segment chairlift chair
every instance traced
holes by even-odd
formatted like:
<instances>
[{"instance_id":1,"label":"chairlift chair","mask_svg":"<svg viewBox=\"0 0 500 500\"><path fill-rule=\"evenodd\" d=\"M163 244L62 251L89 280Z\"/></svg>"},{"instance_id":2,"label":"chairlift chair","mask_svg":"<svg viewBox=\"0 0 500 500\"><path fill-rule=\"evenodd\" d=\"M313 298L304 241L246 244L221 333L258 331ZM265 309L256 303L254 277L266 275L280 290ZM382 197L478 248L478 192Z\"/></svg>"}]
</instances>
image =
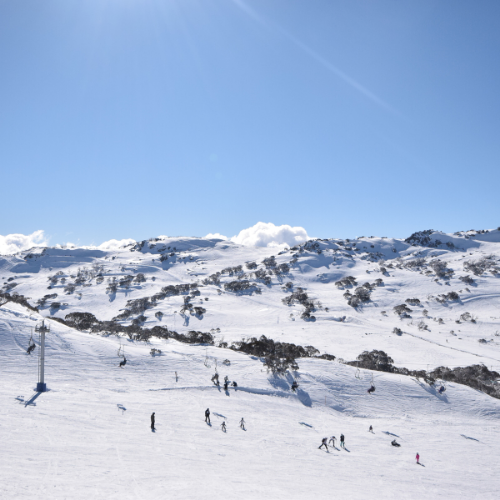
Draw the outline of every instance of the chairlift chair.
<instances>
[{"instance_id":1,"label":"chairlift chair","mask_svg":"<svg viewBox=\"0 0 500 500\"><path fill-rule=\"evenodd\" d=\"M29 342L29 345L27 349L27 354L31 354L31 353L36 347L36 345L33 339L33 332L31 328L31 334Z\"/></svg>"},{"instance_id":2,"label":"chairlift chair","mask_svg":"<svg viewBox=\"0 0 500 500\"><path fill-rule=\"evenodd\" d=\"M355 378L360 379L361 379L361 373L359 367L359 361L357 364L357 369L355 373Z\"/></svg>"},{"instance_id":3,"label":"chairlift chair","mask_svg":"<svg viewBox=\"0 0 500 500\"><path fill-rule=\"evenodd\" d=\"M372 374L371 383L371 387L366 391L370 394L374 392L375 392L376 388L375 386L373 372Z\"/></svg>"},{"instance_id":4,"label":"chairlift chair","mask_svg":"<svg viewBox=\"0 0 500 500\"><path fill-rule=\"evenodd\" d=\"M127 361L127 360L124 353L124 347L121 343L117 353L118 357L122 357L123 359L124 360L119 363L119 367L122 368L126 365Z\"/></svg>"}]
</instances>

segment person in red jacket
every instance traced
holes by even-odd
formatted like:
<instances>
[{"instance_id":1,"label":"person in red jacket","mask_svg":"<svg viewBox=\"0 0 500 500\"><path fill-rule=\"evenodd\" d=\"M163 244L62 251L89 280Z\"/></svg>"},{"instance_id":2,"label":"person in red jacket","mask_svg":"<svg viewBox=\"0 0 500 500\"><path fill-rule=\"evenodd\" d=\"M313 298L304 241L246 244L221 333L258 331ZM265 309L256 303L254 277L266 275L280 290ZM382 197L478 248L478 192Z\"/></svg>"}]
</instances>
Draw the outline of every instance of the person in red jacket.
<instances>
[{"instance_id":1,"label":"person in red jacket","mask_svg":"<svg viewBox=\"0 0 500 500\"><path fill-rule=\"evenodd\" d=\"M418 452L417 451L416 458L416 463L419 464L419 459L420 457Z\"/></svg>"}]
</instances>

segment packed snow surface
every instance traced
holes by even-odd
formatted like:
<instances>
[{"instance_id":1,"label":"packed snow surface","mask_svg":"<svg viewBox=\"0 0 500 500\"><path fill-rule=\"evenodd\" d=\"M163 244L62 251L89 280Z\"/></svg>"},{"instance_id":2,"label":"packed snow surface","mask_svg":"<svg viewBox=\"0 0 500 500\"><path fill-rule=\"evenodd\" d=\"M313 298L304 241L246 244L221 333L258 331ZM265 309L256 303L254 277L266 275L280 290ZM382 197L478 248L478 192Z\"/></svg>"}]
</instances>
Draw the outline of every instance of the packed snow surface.
<instances>
[{"instance_id":1,"label":"packed snow surface","mask_svg":"<svg viewBox=\"0 0 500 500\"><path fill-rule=\"evenodd\" d=\"M251 247L217 239L189 238L159 238L116 250L44 248L0 257L2 293L23 295L38 313L16 302L0 300L0 498L143 498L208 499L218 495L236 499L383 498L405 499L456 498L498 499L499 476L500 400L464 385L448 382L444 393L416 377L355 368L342 362L355 360L363 351L384 350L396 366L418 370L481 364L500 372L500 231L448 233L422 232L405 241L387 238L313 240L287 250ZM313 357L297 359L299 370L279 377L267 372L259 358L217 346L261 336L308 347L336 356L335 362ZM138 325L147 330L159 325L186 334L192 330L212 333L215 345L185 344L172 339L152 337L146 342L130 336L75 330L48 317L64 318L74 312L89 312L99 320ZM26 354L32 330L43 318L50 329L46 341L46 393L36 393L39 344L31 355ZM238 384L226 391L210 382L215 371ZM285 299L302 288L312 304L308 315L303 304ZM357 304L351 299L366 282L370 300ZM336 446L318 450L322 437L337 436ZM170 296L162 288L190 284L190 289ZM134 309L130 301L149 298L141 310ZM402 303L411 310L404 316L393 312ZM156 432L150 430L150 413L156 414ZM205 408L211 408L211 425L205 424ZM124 354L128 364L119 369L120 354ZM338 438L344 433L346 450L340 448ZM290 389L294 379L300 384L296 393ZM161 355L151 356L152 348L161 350ZM366 393L373 383L377 391ZM390 446L395 438L401 447Z\"/></svg>"}]
</instances>

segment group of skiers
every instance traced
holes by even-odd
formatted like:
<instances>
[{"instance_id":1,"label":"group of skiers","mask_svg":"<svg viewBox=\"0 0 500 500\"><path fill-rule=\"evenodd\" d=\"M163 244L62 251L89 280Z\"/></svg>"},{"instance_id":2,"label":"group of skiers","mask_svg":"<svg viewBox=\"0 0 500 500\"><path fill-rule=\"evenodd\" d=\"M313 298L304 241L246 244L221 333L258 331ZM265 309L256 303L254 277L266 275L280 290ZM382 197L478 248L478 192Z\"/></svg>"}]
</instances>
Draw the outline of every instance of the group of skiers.
<instances>
[{"instance_id":1,"label":"group of skiers","mask_svg":"<svg viewBox=\"0 0 500 500\"><path fill-rule=\"evenodd\" d=\"M336 449L335 444L337 438L332 435L328 441L328 437L323 437L321 444L318 448L320 450L323 446L328 452L328 444ZM210 415L210 411L208 407L205 411L205 422L211 426ZM151 415L151 429L154 433L155 429L155 411ZM345 449L345 438L344 434L340 434L340 448ZM221 429L223 432L227 432L226 421L224 420L221 425ZM244 418L241 418L240 423L240 428L246 431ZM394 439L391 444L396 447L402 446ZM417 452L416 457L416 463L419 464L420 455ZM374 433L372 424L369 426L369 432Z\"/></svg>"},{"instance_id":2,"label":"group of skiers","mask_svg":"<svg viewBox=\"0 0 500 500\"><path fill-rule=\"evenodd\" d=\"M331 436L329 442L327 437L326 437L322 439L322 442L318 449L322 449L323 445L328 452L328 443L334 448L335 448L335 442L337 438L335 436ZM345 449L345 436L341 433L340 440L340 447Z\"/></svg>"},{"instance_id":3,"label":"group of skiers","mask_svg":"<svg viewBox=\"0 0 500 500\"><path fill-rule=\"evenodd\" d=\"M328 444L336 449L335 446L336 437L332 436L329 441L327 437L323 437L321 444L318 449L325 447L326 451L328 451ZM345 449L345 436L341 433L340 440L340 447ZM391 443L392 446L397 447L402 446L394 439ZM419 464L420 455L417 452L416 457L416 463ZM369 432L374 433L372 424L369 427Z\"/></svg>"},{"instance_id":4,"label":"group of skiers","mask_svg":"<svg viewBox=\"0 0 500 500\"><path fill-rule=\"evenodd\" d=\"M205 411L205 422L210 425L211 425L210 416L210 411L208 407ZM241 418L240 423L240 427L242 430L246 430L244 418ZM223 432L227 432L226 424L225 420L221 423L221 428Z\"/></svg>"},{"instance_id":5,"label":"group of skiers","mask_svg":"<svg viewBox=\"0 0 500 500\"><path fill-rule=\"evenodd\" d=\"M218 387L220 387L219 376L220 375L216 372L211 379L212 382ZM228 376L224 376L224 390L227 391L229 387L230 383ZM238 383L234 380L231 384L232 387L236 388Z\"/></svg>"}]
</instances>

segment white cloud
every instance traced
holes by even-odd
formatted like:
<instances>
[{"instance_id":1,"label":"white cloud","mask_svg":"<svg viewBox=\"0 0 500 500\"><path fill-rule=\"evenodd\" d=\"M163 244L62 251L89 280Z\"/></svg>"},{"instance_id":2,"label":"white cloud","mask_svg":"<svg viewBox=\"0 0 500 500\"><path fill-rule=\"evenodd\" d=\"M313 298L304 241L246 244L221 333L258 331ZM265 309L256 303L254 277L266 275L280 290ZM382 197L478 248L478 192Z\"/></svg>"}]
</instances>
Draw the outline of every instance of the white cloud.
<instances>
[{"instance_id":1,"label":"white cloud","mask_svg":"<svg viewBox=\"0 0 500 500\"><path fill-rule=\"evenodd\" d=\"M221 233L209 233L203 238L210 239L215 239L228 240L228 237L225 236L220 234Z\"/></svg>"},{"instance_id":2,"label":"white cloud","mask_svg":"<svg viewBox=\"0 0 500 500\"><path fill-rule=\"evenodd\" d=\"M236 236L232 237L231 240L236 243L248 246L266 247L291 246L307 241L309 238L305 229L301 227L292 227L288 225L277 226L272 223L259 222L251 227L243 230Z\"/></svg>"},{"instance_id":3,"label":"white cloud","mask_svg":"<svg viewBox=\"0 0 500 500\"><path fill-rule=\"evenodd\" d=\"M0 235L0 254L6 255L8 254L12 254L38 246L47 247L48 243L43 230L38 230L29 235L18 234Z\"/></svg>"},{"instance_id":4,"label":"white cloud","mask_svg":"<svg viewBox=\"0 0 500 500\"><path fill-rule=\"evenodd\" d=\"M134 244L137 242L133 239L128 238L130 239L122 239L120 240L112 239L104 242L95 248L105 251L111 251L120 249L129 244Z\"/></svg>"}]
</instances>

